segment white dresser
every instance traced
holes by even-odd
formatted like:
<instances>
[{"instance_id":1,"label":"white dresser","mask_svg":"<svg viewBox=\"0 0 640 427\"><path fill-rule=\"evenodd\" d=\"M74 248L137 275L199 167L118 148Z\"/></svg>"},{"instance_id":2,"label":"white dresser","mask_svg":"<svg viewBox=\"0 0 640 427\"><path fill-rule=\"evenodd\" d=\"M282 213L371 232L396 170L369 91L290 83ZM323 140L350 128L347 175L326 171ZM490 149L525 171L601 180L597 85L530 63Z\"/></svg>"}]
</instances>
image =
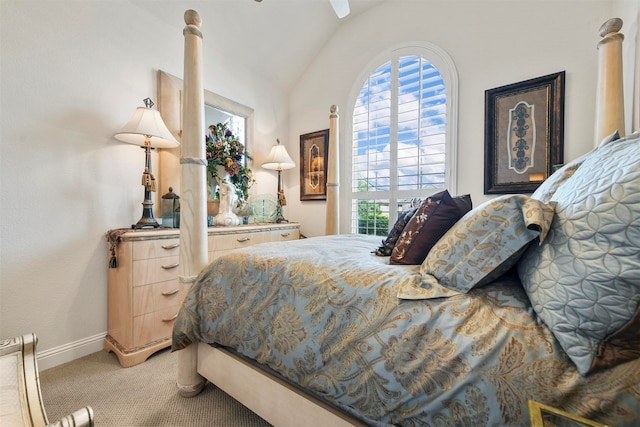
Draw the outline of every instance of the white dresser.
<instances>
[{"instance_id":1,"label":"white dresser","mask_svg":"<svg viewBox=\"0 0 640 427\"><path fill-rule=\"evenodd\" d=\"M151 354L170 345L172 328L180 306L190 285L178 281L179 251L179 229L156 229L139 231L128 231L120 235L115 250L116 267L108 269L108 334L105 340L105 350L115 352L122 367L128 367L144 362ZM300 238L299 223L283 223L279 224L256 224L233 227L209 227L208 232L208 257L210 261L234 249L265 242L293 240Z\"/></svg>"}]
</instances>

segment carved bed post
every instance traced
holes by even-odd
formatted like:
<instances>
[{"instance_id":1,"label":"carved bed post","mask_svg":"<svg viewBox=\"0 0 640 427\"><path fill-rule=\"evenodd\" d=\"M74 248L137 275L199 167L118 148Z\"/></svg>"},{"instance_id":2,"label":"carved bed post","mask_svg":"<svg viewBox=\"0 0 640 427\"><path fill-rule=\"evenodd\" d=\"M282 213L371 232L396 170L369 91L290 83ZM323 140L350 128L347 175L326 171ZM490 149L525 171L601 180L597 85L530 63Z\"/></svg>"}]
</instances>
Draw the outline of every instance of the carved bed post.
<instances>
[{"instance_id":1,"label":"carved bed post","mask_svg":"<svg viewBox=\"0 0 640 427\"><path fill-rule=\"evenodd\" d=\"M621 18L612 18L604 23L600 28L600 35L602 39L598 44L598 77L596 103L595 145L599 144L603 138L617 130L621 136L625 136L622 54L622 43L625 36L619 32L623 24Z\"/></svg>"},{"instance_id":2,"label":"carved bed post","mask_svg":"<svg viewBox=\"0 0 640 427\"><path fill-rule=\"evenodd\" d=\"M339 234L339 147L339 122L338 107L333 104L330 109L329 144L326 191L327 191L326 212L326 219L325 234L330 235Z\"/></svg>"},{"instance_id":3,"label":"carved bed post","mask_svg":"<svg viewBox=\"0 0 640 427\"><path fill-rule=\"evenodd\" d=\"M204 140L204 91L202 77L202 46L201 19L197 11L187 10L183 16L187 25L183 32L185 39L184 62L183 125L181 151L181 184L182 182L179 265L179 281L187 283L193 283L200 271L206 266L208 259L206 207L206 166ZM178 352L178 388L181 395L188 397L198 394L204 386L205 381L197 372L197 342Z\"/></svg>"}]
</instances>

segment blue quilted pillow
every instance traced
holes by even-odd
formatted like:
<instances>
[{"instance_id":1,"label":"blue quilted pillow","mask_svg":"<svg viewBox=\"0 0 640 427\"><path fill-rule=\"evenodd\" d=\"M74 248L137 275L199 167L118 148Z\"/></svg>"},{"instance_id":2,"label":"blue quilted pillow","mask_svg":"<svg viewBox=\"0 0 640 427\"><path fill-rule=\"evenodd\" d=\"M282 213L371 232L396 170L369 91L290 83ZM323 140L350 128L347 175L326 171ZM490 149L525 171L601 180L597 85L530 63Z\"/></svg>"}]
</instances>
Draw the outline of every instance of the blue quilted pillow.
<instances>
[{"instance_id":1,"label":"blue quilted pillow","mask_svg":"<svg viewBox=\"0 0 640 427\"><path fill-rule=\"evenodd\" d=\"M555 214L548 236L540 246L532 245L518 262L518 273L534 308L539 317L550 329L582 375L640 357L640 133L633 136L602 147L590 153L571 177L557 189L551 200L556 203Z\"/></svg>"},{"instance_id":2,"label":"blue quilted pillow","mask_svg":"<svg viewBox=\"0 0 640 427\"><path fill-rule=\"evenodd\" d=\"M619 131L616 131L604 138L592 152L587 153L562 166L560 169L555 172L540 185L531 196L531 198L539 200L547 204L558 188L572 176L585 159L595 151L611 143L620 139Z\"/></svg>"}]
</instances>

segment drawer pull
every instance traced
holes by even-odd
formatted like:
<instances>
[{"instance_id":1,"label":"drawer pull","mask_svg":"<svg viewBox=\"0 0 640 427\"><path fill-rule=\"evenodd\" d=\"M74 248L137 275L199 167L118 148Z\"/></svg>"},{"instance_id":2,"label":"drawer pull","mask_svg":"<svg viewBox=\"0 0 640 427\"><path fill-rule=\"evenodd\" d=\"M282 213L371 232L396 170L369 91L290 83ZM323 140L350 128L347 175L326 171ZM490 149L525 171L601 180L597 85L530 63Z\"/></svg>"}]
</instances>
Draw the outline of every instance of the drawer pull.
<instances>
[{"instance_id":1,"label":"drawer pull","mask_svg":"<svg viewBox=\"0 0 640 427\"><path fill-rule=\"evenodd\" d=\"M160 266L164 269L171 269L175 268L179 266L179 263L172 263L174 264L164 265Z\"/></svg>"},{"instance_id":2,"label":"drawer pull","mask_svg":"<svg viewBox=\"0 0 640 427\"><path fill-rule=\"evenodd\" d=\"M164 322L170 322L176 319L178 315L177 312L175 315L170 318L167 318L161 320Z\"/></svg>"},{"instance_id":3,"label":"drawer pull","mask_svg":"<svg viewBox=\"0 0 640 427\"><path fill-rule=\"evenodd\" d=\"M291 233L281 233L281 237L285 238L291 235L289 234Z\"/></svg>"},{"instance_id":4,"label":"drawer pull","mask_svg":"<svg viewBox=\"0 0 640 427\"><path fill-rule=\"evenodd\" d=\"M166 245L162 245L161 247L166 250L173 249L178 247L181 245L177 242L172 244Z\"/></svg>"},{"instance_id":5,"label":"drawer pull","mask_svg":"<svg viewBox=\"0 0 640 427\"><path fill-rule=\"evenodd\" d=\"M244 238L239 238L238 237L237 242L242 243L252 240L251 239L250 237L242 237Z\"/></svg>"},{"instance_id":6,"label":"drawer pull","mask_svg":"<svg viewBox=\"0 0 640 427\"><path fill-rule=\"evenodd\" d=\"M162 292L163 297L164 296L170 296L175 294L179 292L179 288L176 288L170 291L168 291Z\"/></svg>"}]
</instances>

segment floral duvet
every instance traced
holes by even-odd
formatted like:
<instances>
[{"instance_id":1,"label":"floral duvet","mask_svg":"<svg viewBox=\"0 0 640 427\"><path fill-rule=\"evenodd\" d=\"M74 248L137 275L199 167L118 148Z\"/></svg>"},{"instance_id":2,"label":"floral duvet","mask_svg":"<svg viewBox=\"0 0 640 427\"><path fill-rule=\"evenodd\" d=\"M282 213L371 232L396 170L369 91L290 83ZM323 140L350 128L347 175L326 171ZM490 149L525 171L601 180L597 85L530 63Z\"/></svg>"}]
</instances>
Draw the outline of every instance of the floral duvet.
<instances>
[{"instance_id":1,"label":"floral duvet","mask_svg":"<svg viewBox=\"0 0 640 427\"><path fill-rule=\"evenodd\" d=\"M497 281L463 295L423 300L404 300L397 297L399 288L421 284L420 266L389 265L388 259L370 254L379 243L379 237L340 234L288 242L267 243L238 250L215 260L202 272L187 297L172 332L174 351L198 341L225 346L274 370L283 377L371 425L434 426L529 426L527 399L533 399L613 426L636 425L640 417L640 359L582 378L545 326L539 323L516 276L505 275Z\"/></svg>"}]
</instances>

